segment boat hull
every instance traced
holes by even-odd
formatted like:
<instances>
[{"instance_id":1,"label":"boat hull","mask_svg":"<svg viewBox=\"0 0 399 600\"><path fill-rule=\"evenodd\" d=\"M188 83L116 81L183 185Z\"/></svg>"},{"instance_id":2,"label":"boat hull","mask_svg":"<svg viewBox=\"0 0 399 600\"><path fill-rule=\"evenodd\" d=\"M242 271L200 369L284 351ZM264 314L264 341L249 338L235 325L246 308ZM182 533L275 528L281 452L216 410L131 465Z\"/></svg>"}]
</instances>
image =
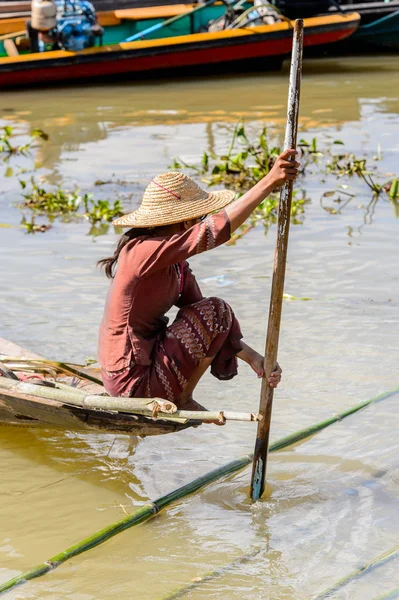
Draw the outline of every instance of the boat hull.
<instances>
[{"instance_id":1,"label":"boat hull","mask_svg":"<svg viewBox=\"0 0 399 600\"><path fill-rule=\"evenodd\" d=\"M292 45L292 25L286 22L268 26L263 26L250 29L197 34L145 41L118 44L90 49L77 53L58 51L0 59L0 88L45 84L50 84L56 81L85 80L130 74L137 77L150 73L173 73L180 69L206 65L209 70L218 65L235 65L238 71L241 64L252 60L267 59L282 59L290 53ZM351 35L357 28L360 17L355 13L351 15L305 19L304 47L323 45L337 42Z\"/></svg>"},{"instance_id":2,"label":"boat hull","mask_svg":"<svg viewBox=\"0 0 399 600\"><path fill-rule=\"evenodd\" d=\"M4 424L16 426L54 428L64 430L85 430L116 434L123 433L142 437L176 432L187 428L199 422L189 422L181 424L159 420L155 421L140 415L135 415L110 411L83 408L48 399L42 399L28 394L13 392L0 388L0 424ZM40 358L39 356L20 347L0 337L0 355L29 358ZM104 388L97 384L83 382L78 387L83 388L89 394L100 394L105 392ZM65 378L64 382L70 384Z\"/></svg>"},{"instance_id":3,"label":"boat hull","mask_svg":"<svg viewBox=\"0 0 399 600\"><path fill-rule=\"evenodd\" d=\"M379 46L395 50L399 50L399 9L397 11L365 25L361 26L353 36L353 43L359 42L363 44L367 44L374 47Z\"/></svg>"}]
</instances>

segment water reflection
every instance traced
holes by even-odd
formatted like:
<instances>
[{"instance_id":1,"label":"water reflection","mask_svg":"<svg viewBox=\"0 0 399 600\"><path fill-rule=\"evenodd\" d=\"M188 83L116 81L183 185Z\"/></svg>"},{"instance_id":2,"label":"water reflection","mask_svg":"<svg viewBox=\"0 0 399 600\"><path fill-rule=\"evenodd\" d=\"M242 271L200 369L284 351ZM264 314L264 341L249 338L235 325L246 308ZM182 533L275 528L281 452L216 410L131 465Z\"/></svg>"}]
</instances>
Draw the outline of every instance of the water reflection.
<instances>
[{"instance_id":1,"label":"water reflection","mask_svg":"<svg viewBox=\"0 0 399 600\"><path fill-rule=\"evenodd\" d=\"M254 507L248 500L249 470L215 484L148 522L15 591L9 598L110 599L136 596L143 600L156 600L175 587L248 553L261 553L190 592L190 598L239 599L304 600L395 544L398 537L397 505L398 467L396 397L335 426L305 443L270 458L268 496ZM280 350L285 379L274 405L273 438L280 437L397 385L398 328L397 225L389 201L375 202L365 193L333 216L318 206L326 185L315 176L306 190L311 199L303 226L292 228L286 290L291 296L312 298L310 302L285 302ZM95 187L105 198L125 193L127 210L138 205L142 189L154 172L165 170L175 155L196 163L205 149L219 152L225 148L228 129L243 115L254 130L264 123L280 138L285 119L287 82L285 73L184 82L132 84L4 93L4 121L26 133L36 127L51 131L51 141L35 159L45 163L41 173L90 190L97 179L114 183ZM1 570L2 581L120 518L149 498L156 498L218 465L253 449L255 430L249 423L217 430L211 427L142 441L132 450L126 437L0 428ZM96 353L97 334L107 283L95 269L95 262L113 249L117 235L111 228L106 235L88 238L86 223L58 224L42 235L28 236L16 228L0 229L0 327L3 335L46 356L79 362ZM385 172L397 171L399 94L395 57L307 62L304 80L301 135L337 135L353 152L375 152L380 142ZM256 228L235 247L223 247L191 261L205 295L221 294L235 308L247 338L259 349L263 349L275 238ZM258 382L244 365L237 379L223 384L207 377L198 387L198 401L214 409L221 406L255 411L259 395ZM373 600L381 591L399 584L394 562L348 587L337 599ZM0 201L2 222L17 225L21 216L14 206L19 194L8 177ZM390 97L381 94L390 80Z\"/></svg>"}]
</instances>

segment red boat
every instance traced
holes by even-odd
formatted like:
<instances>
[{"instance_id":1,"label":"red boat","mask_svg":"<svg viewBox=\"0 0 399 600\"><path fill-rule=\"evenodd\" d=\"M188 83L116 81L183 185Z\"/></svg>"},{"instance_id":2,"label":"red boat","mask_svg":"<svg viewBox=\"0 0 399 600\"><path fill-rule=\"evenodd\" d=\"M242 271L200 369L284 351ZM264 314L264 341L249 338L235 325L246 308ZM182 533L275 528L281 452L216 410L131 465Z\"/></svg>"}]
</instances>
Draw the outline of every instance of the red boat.
<instances>
[{"instance_id":1,"label":"red boat","mask_svg":"<svg viewBox=\"0 0 399 600\"><path fill-rule=\"evenodd\" d=\"M184 9L188 11L189 4L147 9L132 9L116 11L107 17L104 45L75 52L60 50L0 57L0 87L4 88L51 83L72 80L82 80L87 81L99 78L127 75L138 77L152 73L176 74L183 69L197 73L205 68L211 72L221 65L224 69L230 66L236 72L246 68L248 60L252 67L260 63L265 66L281 65L282 60L291 52L293 21L285 21L267 25L200 33L185 33L185 29L193 28L193 20L188 15L179 21L179 27L162 27L162 38L128 42L120 41L158 22L161 15ZM361 18L357 13L328 15L305 19L304 47L330 44L342 40L356 31ZM100 22L105 20L105 16L100 14Z\"/></svg>"}]
</instances>

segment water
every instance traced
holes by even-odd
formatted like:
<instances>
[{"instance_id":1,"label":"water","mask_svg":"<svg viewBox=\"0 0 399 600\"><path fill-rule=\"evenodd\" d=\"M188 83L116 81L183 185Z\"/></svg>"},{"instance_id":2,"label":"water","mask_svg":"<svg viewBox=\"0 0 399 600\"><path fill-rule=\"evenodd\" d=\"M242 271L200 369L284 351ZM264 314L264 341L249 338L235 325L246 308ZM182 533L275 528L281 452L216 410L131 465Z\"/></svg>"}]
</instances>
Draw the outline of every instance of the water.
<instances>
[{"instance_id":1,"label":"water","mask_svg":"<svg viewBox=\"0 0 399 600\"><path fill-rule=\"evenodd\" d=\"M397 502L398 482L397 395L294 447L270 457L268 490L265 499L253 506L248 500L249 468L172 507L147 523L122 534L43 577L9 593L8 597L85 600L133 597L154 600L197 577L249 553L253 556L187 594L194 599L305 600L395 545L398 538ZM313 176L306 189L313 202L306 207L304 225L292 226L286 292L311 301L285 301L279 355L285 378L276 396L273 418L273 439L322 419L397 385L399 300L398 227L390 201L382 197L374 206L366 189L337 216L320 208L320 197L330 183ZM287 69L284 73L183 81L2 93L2 123L14 126L23 139L32 127L42 127L52 140L34 154L43 177L112 198L119 194L128 209L136 207L146 182L157 173L167 169L176 155L191 163L199 160L204 150L225 150L230 130L239 117L245 117L251 131L266 123L272 135L281 136L285 124ZM126 436L0 428L0 582L33 566L145 503L254 448L254 424L234 424L221 428L211 426L141 441L133 448ZM55 224L49 232L28 236L20 228L19 189L12 176L4 180L0 222L13 227L0 227L0 335L46 356L79 361L96 354L97 334L107 283L93 265L112 250L117 235L88 236L88 223ZM355 153L377 154L378 143L382 149L381 172L398 172L399 91L395 56L309 61L305 66L301 109L301 137L339 138ZM205 295L220 295L232 304L248 341L261 350L264 345L275 230L265 236L259 226L233 247L224 247L191 260ZM209 376L200 383L196 398L207 406L257 410L260 384L244 364L236 380L221 383ZM399 585L398 558L335 593L334 599L372 600ZM95 180L128 180L128 184L93 185ZM13 165L28 166L30 159L16 159Z\"/></svg>"}]
</instances>

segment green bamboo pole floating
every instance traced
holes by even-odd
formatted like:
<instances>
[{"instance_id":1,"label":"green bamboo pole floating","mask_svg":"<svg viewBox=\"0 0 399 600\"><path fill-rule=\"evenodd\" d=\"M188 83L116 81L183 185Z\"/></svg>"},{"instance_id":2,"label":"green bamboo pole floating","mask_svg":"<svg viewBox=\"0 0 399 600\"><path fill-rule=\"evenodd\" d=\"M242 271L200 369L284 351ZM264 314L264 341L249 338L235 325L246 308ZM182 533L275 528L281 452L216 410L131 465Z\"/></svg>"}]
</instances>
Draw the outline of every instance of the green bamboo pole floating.
<instances>
[{"instance_id":1,"label":"green bamboo pole floating","mask_svg":"<svg viewBox=\"0 0 399 600\"><path fill-rule=\"evenodd\" d=\"M311 597L311 600L324 600L331 597L334 593L352 581L387 563L388 562L399 556L399 545L380 555L371 561L341 579L329 588L321 593Z\"/></svg>"},{"instance_id":2,"label":"green bamboo pole floating","mask_svg":"<svg viewBox=\"0 0 399 600\"><path fill-rule=\"evenodd\" d=\"M240 556L229 563L206 573L192 581L188 584L181 588L179 588L174 591L163 596L158 600L178 600L183 597L189 592L199 587L203 584L213 580L223 575L232 570L245 564L258 555L261 551L261 549L256 549L256 550L248 552Z\"/></svg>"},{"instance_id":3,"label":"green bamboo pole floating","mask_svg":"<svg viewBox=\"0 0 399 600\"><path fill-rule=\"evenodd\" d=\"M399 392L399 388L395 388L363 402L325 420L307 428L295 432L278 440L270 445L270 452L275 452L292 445L311 436L333 424L341 421L347 417L361 410L371 404L385 399ZM261 550L255 550L253 553L247 552L233 561L233 562L205 574L198 579L198 581L191 582L163 597L162 600L172 600L184 597L186 593L202 585L202 583L212 580L238 565L240 560L247 562L248 557L256 556ZM387 596L387 600L391 600L391 596ZM382 598L375 600L383 600Z\"/></svg>"},{"instance_id":4,"label":"green bamboo pole floating","mask_svg":"<svg viewBox=\"0 0 399 600\"><path fill-rule=\"evenodd\" d=\"M246 455L239 459L231 462L204 475L162 497L143 506L130 515L88 537L30 570L0 585L0 594L9 590L18 585L47 573L68 560L90 549L95 547L121 532L148 519L172 503L197 491L206 485L227 475L234 473L248 465L252 461L252 456Z\"/></svg>"},{"instance_id":5,"label":"green bamboo pole floating","mask_svg":"<svg viewBox=\"0 0 399 600\"><path fill-rule=\"evenodd\" d=\"M265 375L262 380L259 412L263 417L258 426L254 455L250 494L254 501L259 499L264 493L273 398L273 388L268 384L268 379L276 366L282 307L290 221L293 185L293 181L287 181L281 190L278 215L277 233L269 314L264 366ZM303 40L303 20L299 19L295 21L289 86L287 120L284 146L285 150L295 148L297 140L298 119L302 66Z\"/></svg>"},{"instance_id":6,"label":"green bamboo pole floating","mask_svg":"<svg viewBox=\"0 0 399 600\"><path fill-rule=\"evenodd\" d=\"M197 491L211 483L241 470L253 461L253 455L249 454L216 469L175 490L169 494L147 504L125 518L99 531L34 568L5 582L0 585L0 594L9 590L18 585L45 574L71 558L99 545L119 533L148 519L172 503L185 497ZM316 433L375 402L383 400L399 392L399 387L381 394L330 418L287 436L270 445L270 452L277 451L310 437Z\"/></svg>"},{"instance_id":7,"label":"green bamboo pole floating","mask_svg":"<svg viewBox=\"0 0 399 600\"><path fill-rule=\"evenodd\" d=\"M395 600L399 598L399 587L397 588L374 599L375 600Z\"/></svg>"}]
</instances>

